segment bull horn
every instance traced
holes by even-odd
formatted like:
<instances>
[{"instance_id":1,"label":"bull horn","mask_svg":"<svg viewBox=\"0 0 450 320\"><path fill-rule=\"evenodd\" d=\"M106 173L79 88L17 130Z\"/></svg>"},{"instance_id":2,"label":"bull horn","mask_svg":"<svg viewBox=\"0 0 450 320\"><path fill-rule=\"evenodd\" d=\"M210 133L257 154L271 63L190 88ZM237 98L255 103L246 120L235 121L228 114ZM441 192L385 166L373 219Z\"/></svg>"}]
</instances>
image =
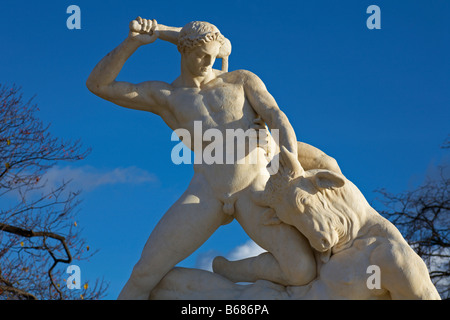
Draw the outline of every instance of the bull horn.
<instances>
[{"instance_id":1,"label":"bull horn","mask_svg":"<svg viewBox=\"0 0 450 320\"><path fill-rule=\"evenodd\" d=\"M285 170L284 174L288 174L290 178L294 179L304 174L304 170L298 160L297 155L292 154L292 153L283 146L281 146L281 151L280 149L281 156L280 161L282 166L286 170L287 168L287 173Z\"/></svg>"}]
</instances>

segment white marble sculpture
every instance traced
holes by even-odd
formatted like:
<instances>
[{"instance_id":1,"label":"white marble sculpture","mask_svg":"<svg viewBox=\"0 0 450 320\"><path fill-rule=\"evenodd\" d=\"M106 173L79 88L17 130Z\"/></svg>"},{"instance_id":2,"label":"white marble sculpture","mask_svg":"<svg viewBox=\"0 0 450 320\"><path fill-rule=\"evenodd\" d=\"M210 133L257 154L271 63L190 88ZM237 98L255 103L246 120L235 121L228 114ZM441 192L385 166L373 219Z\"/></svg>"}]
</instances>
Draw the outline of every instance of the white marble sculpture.
<instances>
[{"instance_id":1,"label":"white marble sculpture","mask_svg":"<svg viewBox=\"0 0 450 320\"><path fill-rule=\"evenodd\" d=\"M293 128L261 80L253 73L243 70L228 72L228 57L231 52L231 44L213 24L197 21L189 23L183 28L170 27L139 17L130 23L129 35L122 43L99 62L87 80L87 87L95 94L120 106L150 112L160 116L173 131L184 129L195 139L195 123L201 122L203 130L214 129L225 136L228 130L268 129L279 133L278 143L282 151L280 171L271 177L266 167L278 157L279 149L269 134L263 142L260 138L254 148L248 147L241 162L227 163L194 163L194 175L188 188L166 213L152 232L128 281L120 294L119 299L230 299L374 298L439 298L423 262L406 243L393 225L379 216L367 203L362 195L341 173L336 161L316 148L297 141ZM256 243L267 251L259 256L232 262L218 256L214 262L215 273L200 270L173 268L176 264L187 257L209 238L215 230L233 219L237 220L245 231ZM151 81L135 84L115 80L127 59L141 46L155 42L158 38L176 44L181 56L181 75L170 84L158 81ZM367 265L378 265L382 271L382 288L373 290L366 287ZM216 58L222 58L222 71L212 68ZM197 154L196 141L182 141ZM210 143L203 141L199 151L205 150ZM235 282L255 282L244 286Z\"/></svg>"},{"instance_id":2,"label":"white marble sculpture","mask_svg":"<svg viewBox=\"0 0 450 320\"><path fill-rule=\"evenodd\" d=\"M256 192L254 198L256 202L274 209L281 221L294 226L306 236L314 251L317 263L317 278L306 286L283 286L265 281L256 281L255 284L243 285L235 284L235 278L245 282L244 275L250 271L245 268L251 268L251 258L244 263L242 261L228 262L222 258L214 270L225 277L204 271L178 268L169 273L154 291L152 295L153 299L209 299L213 298L220 299L441 299L429 277L427 267L420 257L411 249L394 225L379 215L368 203L356 186L339 173L327 170L303 170L295 155L283 148L282 155L283 170L270 178L264 191ZM372 269L380 273L379 284L369 282Z\"/></svg>"}]
</instances>

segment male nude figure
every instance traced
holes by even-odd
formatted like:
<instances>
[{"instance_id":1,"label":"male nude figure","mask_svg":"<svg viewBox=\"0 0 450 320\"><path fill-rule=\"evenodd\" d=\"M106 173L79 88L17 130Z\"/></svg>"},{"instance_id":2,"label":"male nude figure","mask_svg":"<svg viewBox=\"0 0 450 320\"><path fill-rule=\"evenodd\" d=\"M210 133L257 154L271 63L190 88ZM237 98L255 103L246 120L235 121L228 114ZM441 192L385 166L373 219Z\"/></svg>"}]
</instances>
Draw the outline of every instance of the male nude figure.
<instances>
[{"instance_id":1,"label":"male nude figure","mask_svg":"<svg viewBox=\"0 0 450 320\"><path fill-rule=\"evenodd\" d=\"M190 22L183 29L158 25L155 20L139 19L135 20L127 38L97 64L86 83L90 91L102 98L124 107L151 112L160 116L171 129L187 129L194 138L194 121L202 121L203 130L214 128L225 134L225 129L248 129L254 127L259 118L271 129L279 129L279 143L291 152L297 154L297 143L294 131L287 118L258 77L249 71L239 70L231 72L218 71L212 68L216 57L224 57L223 48L227 41L215 26L202 22ZM144 248L140 259L133 269L131 276L120 294L118 299L147 299L151 291L174 266L192 253L208 239L218 227L236 218L248 235L267 252L244 262L244 271L249 270L254 280L263 279L286 285L303 285L315 278L315 261L309 244L302 235L291 226L281 223L270 224L265 221L267 210L254 204L251 198L251 190L262 190L269 176L266 169L267 161L259 161L255 164L194 164L194 176L185 193L173 205L163 217L152 232ZM158 38L178 45L181 56L181 75L171 84L158 81L151 81L135 84L115 80L125 62L140 46L152 43ZM246 153L256 152L260 159L265 159L263 148L258 147ZM251 275L243 275L247 280Z\"/></svg>"}]
</instances>

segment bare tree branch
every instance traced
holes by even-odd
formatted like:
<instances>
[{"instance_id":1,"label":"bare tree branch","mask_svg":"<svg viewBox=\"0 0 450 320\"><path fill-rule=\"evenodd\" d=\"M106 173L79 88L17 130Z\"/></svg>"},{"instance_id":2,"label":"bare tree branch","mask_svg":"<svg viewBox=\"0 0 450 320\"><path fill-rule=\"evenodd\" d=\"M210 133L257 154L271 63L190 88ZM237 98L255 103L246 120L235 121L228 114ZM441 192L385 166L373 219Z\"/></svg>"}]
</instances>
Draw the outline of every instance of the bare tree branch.
<instances>
[{"instance_id":1,"label":"bare tree branch","mask_svg":"<svg viewBox=\"0 0 450 320\"><path fill-rule=\"evenodd\" d=\"M397 226L413 249L420 255L427 265L430 272L430 277L440 293L442 298L450 300L450 232L449 228L450 222L450 180L448 172L448 166L442 166L438 168L438 177L428 178L424 184L414 190L398 194L392 194L383 189L377 191L382 197L380 201L386 209L379 210L381 214L388 218ZM444 144L443 148L447 148Z\"/></svg>"},{"instance_id":2,"label":"bare tree branch","mask_svg":"<svg viewBox=\"0 0 450 320\"><path fill-rule=\"evenodd\" d=\"M84 289L79 292L70 291L61 281L65 271L58 266L68 264L75 260L90 258L95 251L90 250L85 241L80 235L80 229L74 225L77 211L79 191L74 192L69 189L69 181L63 181L57 186L50 186L44 177L48 170L60 162L83 160L91 150L83 150L80 141L72 142L53 137L48 131L49 126L42 123L36 116L38 109L31 101L23 102L20 90L14 86L10 87L0 85L0 299L98 299L104 294L106 287L103 281L96 281L95 285L88 289L87 282Z\"/></svg>"}]
</instances>

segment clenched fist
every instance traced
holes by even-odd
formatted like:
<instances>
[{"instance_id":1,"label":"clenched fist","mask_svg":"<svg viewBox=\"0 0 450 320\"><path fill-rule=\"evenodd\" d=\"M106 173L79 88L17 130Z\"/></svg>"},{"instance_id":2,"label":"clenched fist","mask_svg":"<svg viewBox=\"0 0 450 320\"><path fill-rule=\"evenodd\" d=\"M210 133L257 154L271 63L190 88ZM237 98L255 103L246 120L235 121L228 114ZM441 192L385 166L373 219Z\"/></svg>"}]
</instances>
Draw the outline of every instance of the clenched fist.
<instances>
[{"instance_id":1,"label":"clenched fist","mask_svg":"<svg viewBox=\"0 0 450 320\"><path fill-rule=\"evenodd\" d=\"M129 26L130 30L129 37L137 41L142 44L148 44L154 42L158 38L157 23L156 19L149 20L151 19L142 19L141 17L137 17L135 20L131 21Z\"/></svg>"}]
</instances>

